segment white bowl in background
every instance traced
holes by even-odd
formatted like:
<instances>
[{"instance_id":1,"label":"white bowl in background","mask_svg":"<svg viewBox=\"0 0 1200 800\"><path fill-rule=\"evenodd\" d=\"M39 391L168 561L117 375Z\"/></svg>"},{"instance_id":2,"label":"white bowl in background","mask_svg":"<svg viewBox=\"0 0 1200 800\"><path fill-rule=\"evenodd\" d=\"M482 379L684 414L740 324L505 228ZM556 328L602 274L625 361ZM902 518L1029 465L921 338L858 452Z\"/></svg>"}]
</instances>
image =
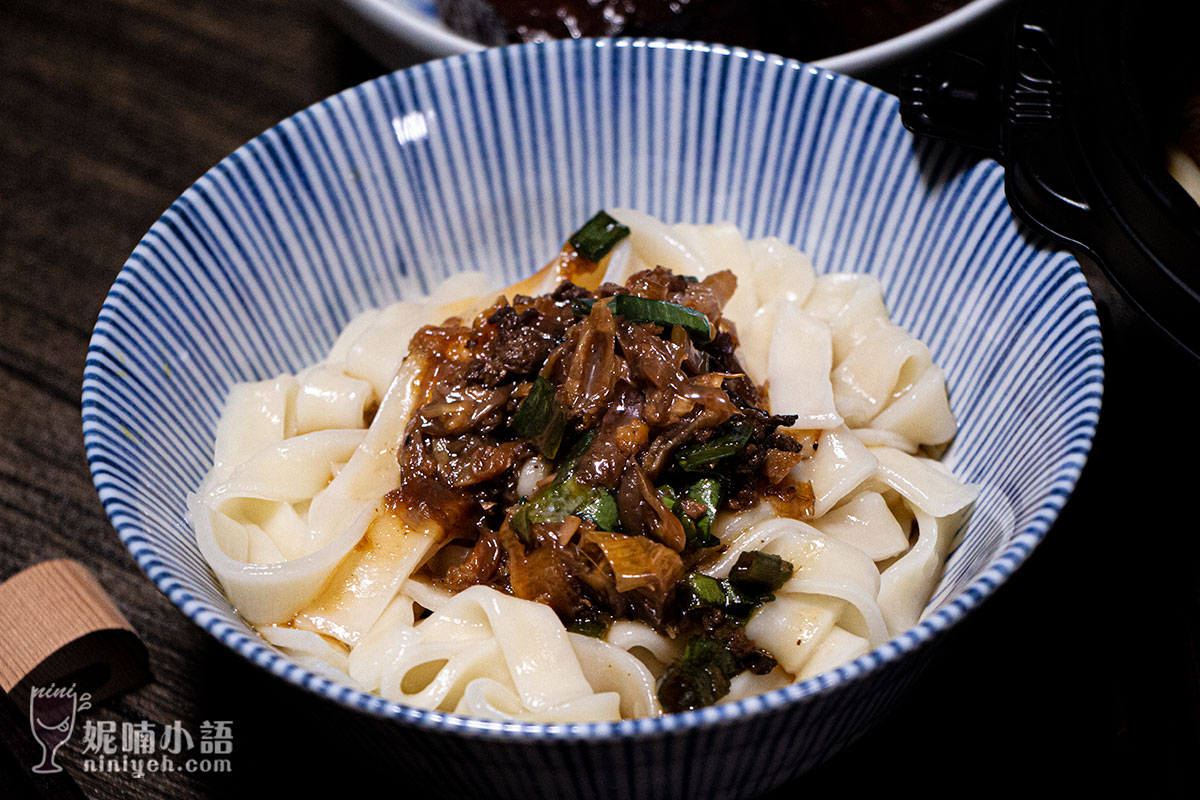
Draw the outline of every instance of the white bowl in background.
<instances>
[{"instance_id":1,"label":"white bowl in background","mask_svg":"<svg viewBox=\"0 0 1200 800\"><path fill-rule=\"evenodd\" d=\"M322 0L326 10L340 26L378 60L391 68L399 68L423 61L482 49L483 45L458 34L445 25L439 17L434 0ZM897 66L937 43L984 24L998 16L1014 0L972 0L965 5L931 22L900 35L869 46L813 62L816 66L861 78Z\"/></svg>"}]
</instances>

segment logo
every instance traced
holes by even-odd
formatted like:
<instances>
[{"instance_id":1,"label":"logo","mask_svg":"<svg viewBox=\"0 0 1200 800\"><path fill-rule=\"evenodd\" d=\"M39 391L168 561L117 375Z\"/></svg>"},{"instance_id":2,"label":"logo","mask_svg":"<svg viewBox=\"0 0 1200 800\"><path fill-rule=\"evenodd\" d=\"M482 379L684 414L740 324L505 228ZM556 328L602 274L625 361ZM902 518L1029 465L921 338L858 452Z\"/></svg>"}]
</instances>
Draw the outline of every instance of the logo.
<instances>
[{"instance_id":1,"label":"logo","mask_svg":"<svg viewBox=\"0 0 1200 800\"><path fill-rule=\"evenodd\" d=\"M33 767L33 772L45 774L62 772L62 768L55 761L59 749L70 737L74 729L76 714L91 707L91 695L86 692L77 692L75 683L62 688L52 683L45 687L33 687L30 696L30 722L34 737L43 748L42 762Z\"/></svg>"},{"instance_id":2,"label":"logo","mask_svg":"<svg viewBox=\"0 0 1200 800\"><path fill-rule=\"evenodd\" d=\"M148 772L232 772L233 731L231 720L202 720L197 738L179 719L161 726L146 720L138 722L83 719L82 724L82 768L84 772L107 772L126 773L139 780ZM45 687L33 687L30 696L30 724L35 738L43 748L42 760L32 771L43 774L63 772L63 767L56 762L58 751L71 737L76 727L78 713L92 708L91 693L77 691L76 684L61 687L51 683Z\"/></svg>"}]
</instances>

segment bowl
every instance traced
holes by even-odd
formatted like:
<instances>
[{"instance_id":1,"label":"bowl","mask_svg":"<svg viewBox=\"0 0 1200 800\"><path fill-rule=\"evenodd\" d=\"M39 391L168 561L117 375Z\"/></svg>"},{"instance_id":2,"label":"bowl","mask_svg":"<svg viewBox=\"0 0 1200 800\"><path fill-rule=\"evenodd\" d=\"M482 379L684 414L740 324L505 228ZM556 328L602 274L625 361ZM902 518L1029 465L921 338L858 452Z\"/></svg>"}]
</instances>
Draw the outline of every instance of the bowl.
<instances>
[{"instance_id":1,"label":"bowl","mask_svg":"<svg viewBox=\"0 0 1200 800\"><path fill-rule=\"evenodd\" d=\"M441 20L434 0L325 0L326 11L338 24L376 58L392 67L403 67L420 60L456 55L481 49L483 45L452 30ZM963 6L907 32L861 48L832 56L814 63L828 69L860 77L896 66L935 44L943 44L960 34L995 22L1014 0L971 0Z\"/></svg>"},{"instance_id":2,"label":"bowl","mask_svg":"<svg viewBox=\"0 0 1200 800\"><path fill-rule=\"evenodd\" d=\"M697 44L647 40L587 40L474 52L387 75L331 97L273 127L219 163L172 204L136 247L103 305L90 346L83 386L83 434L96 487L117 532L146 574L188 617L232 650L298 688L351 710L382 733L372 738L417 775L434 769L468 790L512 797L632 796L737 798L761 793L829 757L868 728L913 680L944 633L1006 580L1045 535L1079 477L1098 420L1103 352L1095 306L1077 262L1023 232L1004 203L1002 168L949 145L914 140L899 122L897 99L854 80L780 57ZM945 454L946 464L983 490L920 624L851 664L752 699L659 718L567 725L492 722L408 708L336 683L302 668L268 645L234 612L200 554L186 517L185 500L210 467L216 422L231 384L296 371L323 356L340 328L362 309L416 294L446 274L481 268L503 285L531 272L558 250L563 237L598 208L633 206L670 221L732 221L750 236L777 235L811 254L820 271L866 271L880 277L892 317L928 344L946 374L960 432Z\"/></svg>"}]
</instances>

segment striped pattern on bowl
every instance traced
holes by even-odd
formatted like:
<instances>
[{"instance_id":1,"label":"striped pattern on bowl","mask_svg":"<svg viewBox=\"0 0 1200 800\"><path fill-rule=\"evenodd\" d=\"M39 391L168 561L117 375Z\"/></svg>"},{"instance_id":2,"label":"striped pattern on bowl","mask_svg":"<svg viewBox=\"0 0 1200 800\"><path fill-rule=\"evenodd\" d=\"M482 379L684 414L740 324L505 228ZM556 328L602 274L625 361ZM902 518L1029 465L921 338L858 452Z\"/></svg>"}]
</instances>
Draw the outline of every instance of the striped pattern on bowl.
<instances>
[{"instance_id":1,"label":"striped pattern on bowl","mask_svg":"<svg viewBox=\"0 0 1200 800\"><path fill-rule=\"evenodd\" d=\"M166 211L132 253L103 306L90 347L83 388L83 432L96 487L119 536L154 583L193 620L229 647L286 680L371 715L394 718L396 748L429 764L454 763L453 780L508 796L642 796L649 778L661 797L742 797L763 791L829 756L863 731L913 678L937 637L1006 579L1045 534L1073 487L1088 452L1100 406L1102 355L1096 310L1079 267L1069 255L1047 250L1016 225L1004 200L1002 168L952 148L914 140L899 123L896 99L864 84L789 60L738 50L661 40L561 41L474 53L388 75L330 98L268 130L207 172ZM863 271L880 277L893 318L927 343L945 372L961 432L945 456L957 475L984 488L922 623L850 665L761 697L658 719L574 725L504 724L411 709L330 682L290 662L258 637L233 611L197 550L185 513L185 499L210 467L215 426L230 384L296 371L321 356L356 312L422 292L448 273L485 269L500 286L534 271L595 209L632 206L670 221L732 221L751 237L777 235L811 254L819 271Z\"/></svg>"}]
</instances>

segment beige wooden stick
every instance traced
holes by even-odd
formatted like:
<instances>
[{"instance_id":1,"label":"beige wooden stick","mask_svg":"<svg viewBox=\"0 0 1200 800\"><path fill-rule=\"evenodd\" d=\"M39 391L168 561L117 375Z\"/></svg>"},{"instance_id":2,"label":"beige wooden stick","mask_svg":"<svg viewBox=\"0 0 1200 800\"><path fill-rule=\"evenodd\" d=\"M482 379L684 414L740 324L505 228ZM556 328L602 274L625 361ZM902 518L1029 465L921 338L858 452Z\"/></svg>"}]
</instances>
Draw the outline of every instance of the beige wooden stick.
<instances>
[{"instance_id":1,"label":"beige wooden stick","mask_svg":"<svg viewBox=\"0 0 1200 800\"><path fill-rule=\"evenodd\" d=\"M31 566L0 584L0 686L21 708L27 705L31 686L76 685L79 692L88 692L96 702L139 685L149 677L146 647L89 571L76 561L60 559Z\"/></svg>"}]
</instances>

